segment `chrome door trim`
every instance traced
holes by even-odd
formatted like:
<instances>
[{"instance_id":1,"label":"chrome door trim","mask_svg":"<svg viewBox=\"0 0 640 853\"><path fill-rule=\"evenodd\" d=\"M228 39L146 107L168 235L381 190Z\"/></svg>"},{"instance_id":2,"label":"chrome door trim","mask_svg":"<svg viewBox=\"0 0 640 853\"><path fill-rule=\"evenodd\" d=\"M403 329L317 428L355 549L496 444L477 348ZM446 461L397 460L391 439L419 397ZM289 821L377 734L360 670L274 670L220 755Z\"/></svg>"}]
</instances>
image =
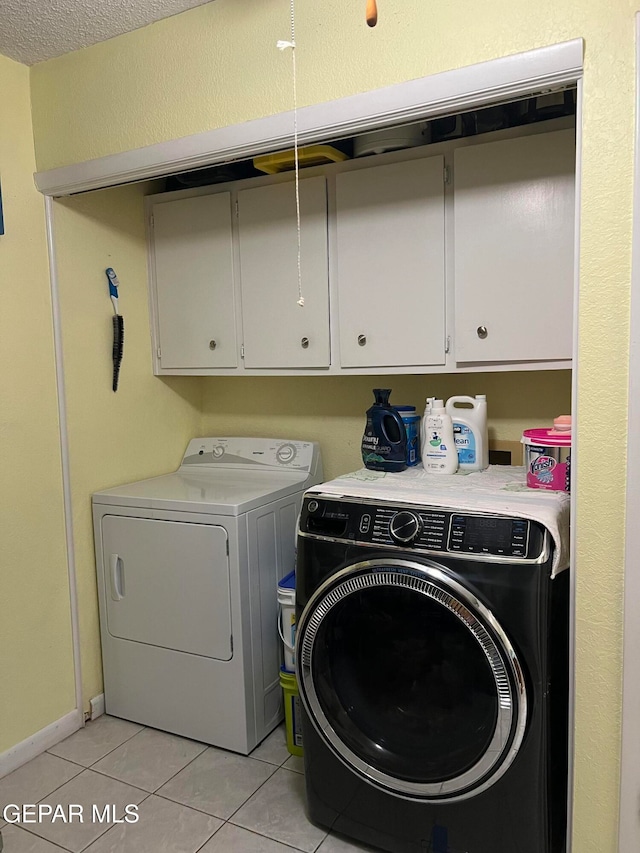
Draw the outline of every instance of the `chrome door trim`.
<instances>
[{"instance_id":1,"label":"chrome door trim","mask_svg":"<svg viewBox=\"0 0 640 853\"><path fill-rule=\"evenodd\" d=\"M297 672L301 699L316 730L345 764L367 780L388 791L409 799L457 801L474 796L493 785L511 765L522 743L527 721L527 697L522 669L509 639L489 609L472 593L435 563L418 563L407 560L381 560L375 559L350 565L329 578L316 590L303 611L297 635ZM312 667L315 638L324 619L338 603L353 593L364 589L382 586L402 586L430 598L450 610L469 630L484 652L494 677L498 699L498 719L489 747L474 766L459 776L437 783L417 783L395 778L368 764L348 748L333 728L321 707L312 677ZM492 637L485 625L489 626L497 642Z\"/></svg>"}]
</instances>

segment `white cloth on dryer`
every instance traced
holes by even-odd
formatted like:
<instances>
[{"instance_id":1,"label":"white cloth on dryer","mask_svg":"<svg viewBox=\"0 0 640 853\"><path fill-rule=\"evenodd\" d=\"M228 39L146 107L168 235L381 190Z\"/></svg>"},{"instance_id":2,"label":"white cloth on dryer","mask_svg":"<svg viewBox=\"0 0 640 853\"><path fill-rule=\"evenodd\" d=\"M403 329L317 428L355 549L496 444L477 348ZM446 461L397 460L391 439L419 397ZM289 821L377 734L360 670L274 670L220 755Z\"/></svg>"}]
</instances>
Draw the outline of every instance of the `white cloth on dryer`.
<instances>
[{"instance_id":1,"label":"white cloth on dryer","mask_svg":"<svg viewBox=\"0 0 640 853\"><path fill-rule=\"evenodd\" d=\"M386 500L400 504L435 506L453 510L493 512L537 521L549 530L555 544L552 577L569 566L570 516L570 495L564 492L532 489L526 486L526 469L522 467L495 465L483 471L458 473L454 475L433 474L418 466L396 473L374 471L364 468L310 488L307 493Z\"/></svg>"}]
</instances>

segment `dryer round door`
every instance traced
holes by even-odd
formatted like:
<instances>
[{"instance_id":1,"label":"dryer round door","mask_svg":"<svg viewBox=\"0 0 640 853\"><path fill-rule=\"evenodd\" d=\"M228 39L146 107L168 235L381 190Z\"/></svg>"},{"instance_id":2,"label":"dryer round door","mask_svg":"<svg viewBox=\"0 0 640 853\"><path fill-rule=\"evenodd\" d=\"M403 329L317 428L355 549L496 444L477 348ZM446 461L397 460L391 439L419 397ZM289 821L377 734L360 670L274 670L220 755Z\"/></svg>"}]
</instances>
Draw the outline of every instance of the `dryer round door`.
<instances>
[{"instance_id":1,"label":"dryer round door","mask_svg":"<svg viewBox=\"0 0 640 853\"><path fill-rule=\"evenodd\" d=\"M304 707L318 732L345 764L371 783L407 799L459 801L491 786L513 762L524 736L527 717L527 700L523 672L511 643L490 610L440 565L390 558L357 563L336 573L315 592L302 614L296 640L299 690Z\"/></svg>"}]
</instances>

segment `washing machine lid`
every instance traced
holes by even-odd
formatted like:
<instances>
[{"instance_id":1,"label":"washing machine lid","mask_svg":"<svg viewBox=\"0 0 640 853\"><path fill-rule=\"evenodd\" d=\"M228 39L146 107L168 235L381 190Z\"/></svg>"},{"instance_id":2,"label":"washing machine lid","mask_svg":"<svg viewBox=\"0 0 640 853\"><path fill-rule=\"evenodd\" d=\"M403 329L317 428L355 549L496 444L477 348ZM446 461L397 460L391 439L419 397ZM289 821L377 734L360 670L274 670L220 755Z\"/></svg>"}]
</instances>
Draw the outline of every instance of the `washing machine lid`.
<instances>
[{"instance_id":1,"label":"washing machine lid","mask_svg":"<svg viewBox=\"0 0 640 853\"><path fill-rule=\"evenodd\" d=\"M235 516L302 490L319 481L322 475L318 445L314 443L268 439L229 438L192 439L188 446L178 472L139 481L98 492L93 495L93 504Z\"/></svg>"}]
</instances>

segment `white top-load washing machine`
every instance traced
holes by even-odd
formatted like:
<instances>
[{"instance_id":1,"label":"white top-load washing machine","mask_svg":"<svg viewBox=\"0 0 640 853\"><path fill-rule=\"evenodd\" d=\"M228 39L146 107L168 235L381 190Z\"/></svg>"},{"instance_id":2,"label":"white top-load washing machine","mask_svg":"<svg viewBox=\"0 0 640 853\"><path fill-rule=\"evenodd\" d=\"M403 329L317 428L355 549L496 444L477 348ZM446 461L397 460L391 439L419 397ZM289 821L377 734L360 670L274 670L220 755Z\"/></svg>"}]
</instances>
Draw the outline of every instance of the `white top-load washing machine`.
<instances>
[{"instance_id":1,"label":"white top-load washing machine","mask_svg":"<svg viewBox=\"0 0 640 853\"><path fill-rule=\"evenodd\" d=\"M317 443L256 438L230 437L192 439L177 472L94 493L93 508L106 713L242 753L249 753L283 718L279 683L280 649L277 628L277 582L294 567L296 521L305 489L323 479L321 457Z\"/></svg>"}]
</instances>

